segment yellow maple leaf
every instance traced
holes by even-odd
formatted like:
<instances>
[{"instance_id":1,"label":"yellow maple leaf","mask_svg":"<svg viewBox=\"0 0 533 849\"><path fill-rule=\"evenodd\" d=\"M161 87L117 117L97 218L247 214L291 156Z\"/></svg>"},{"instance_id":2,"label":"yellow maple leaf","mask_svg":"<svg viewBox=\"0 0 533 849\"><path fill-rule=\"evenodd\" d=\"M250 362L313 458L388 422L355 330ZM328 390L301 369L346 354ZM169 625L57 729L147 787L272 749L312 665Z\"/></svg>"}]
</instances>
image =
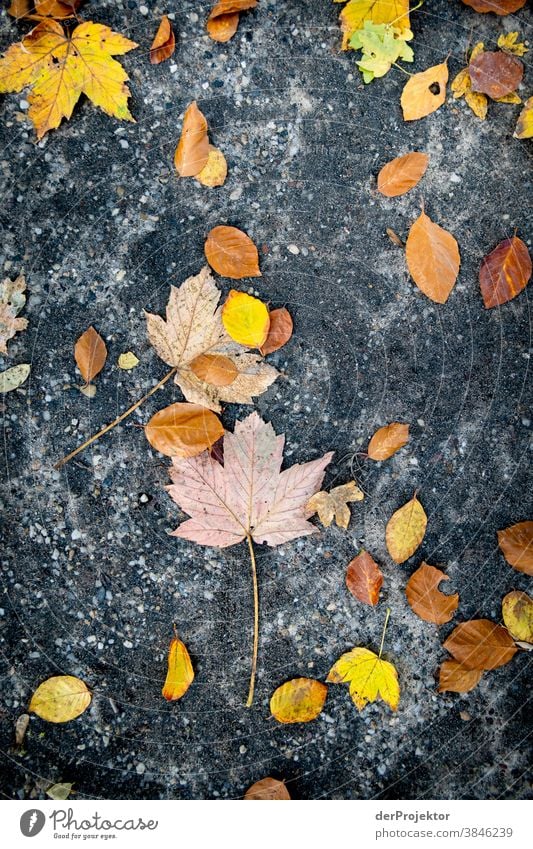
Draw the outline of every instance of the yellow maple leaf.
<instances>
[{"instance_id":1,"label":"yellow maple leaf","mask_svg":"<svg viewBox=\"0 0 533 849\"><path fill-rule=\"evenodd\" d=\"M69 37L59 22L50 19L40 23L18 43L11 45L4 56L0 58L0 92L17 92L31 86L29 116L36 130L38 138L42 138L48 131L58 127L64 118L69 119L80 96L83 92L93 103L109 115L128 121L134 120L128 108L129 89L126 84L128 76L123 67L112 56L126 53L138 45L103 24L84 22L77 26Z\"/></svg>"},{"instance_id":2,"label":"yellow maple leaf","mask_svg":"<svg viewBox=\"0 0 533 849\"><path fill-rule=\"evenodd\" d=\"M393 24L402 34L410 29L409 8L409 0L350 0L340 13L340 21L343 34L342 50L348 49L348 43L355 32L363 28L365 21L370 21L375 24Z\"/></svg>"},{"instance_id":3,"label":"yellow maple leaf","mask_svg":"<svg viewBox=\"0 0 533 849\"><path fill-rule=\"evenodd\" d=\"M395 711L399 705L400 691L396 670L393 664L383 660L376 654L370 650L362 647L357 647L342 655L330 671L326 680L330 683L348 683L351 697L358 710L362 710L369 702L373 702L380 698L384 701Z\"/></svg>"}]
</instances>

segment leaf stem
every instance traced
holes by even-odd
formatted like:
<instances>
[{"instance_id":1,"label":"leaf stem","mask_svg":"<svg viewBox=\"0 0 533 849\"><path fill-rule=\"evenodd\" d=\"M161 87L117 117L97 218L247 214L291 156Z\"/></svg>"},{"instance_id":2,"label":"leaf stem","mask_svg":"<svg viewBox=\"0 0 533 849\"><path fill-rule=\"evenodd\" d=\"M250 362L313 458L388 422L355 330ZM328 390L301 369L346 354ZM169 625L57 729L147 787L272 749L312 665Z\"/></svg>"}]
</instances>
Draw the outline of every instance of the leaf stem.
<instances>
[{"instance_id":1,"label":"leaf stem","mask_svg":"<svg viewBox=\"0 0 533 849\"><path fill-rule=\"evenodd\" d=\"M256 563L251 534L247 533L247 541L250 554L253 586L254 612L253 646L250 682L248 696L246 706L251 707L253 702L257 664L259 628L259 600Z\"/></svg>"},{"instance_id":2,"label":"leaf stem","mask_svg":"<svg viewBox=\"0 0 533 849\"><path fill-rule=\"evenodd\" d=\"M383 629L382 637L379 652L379 658L381 658L383 649L385 636L391 612L391 608L387 608L385 621Z\"/></svg>"},{"instance_id":3,"label":"leaf stem","mask_svg":"<svg viewBox=\"0 0 533 849\"><path fill-rule=\"evenodd\" d=\"M167 382L177 371L177 367L174 367L148 392L128 409L109 424L96 433L70 453L54 464L54 469L59 469L82 451L116 426L132 413L146 400Z\"/></svg>"}]
</instances>

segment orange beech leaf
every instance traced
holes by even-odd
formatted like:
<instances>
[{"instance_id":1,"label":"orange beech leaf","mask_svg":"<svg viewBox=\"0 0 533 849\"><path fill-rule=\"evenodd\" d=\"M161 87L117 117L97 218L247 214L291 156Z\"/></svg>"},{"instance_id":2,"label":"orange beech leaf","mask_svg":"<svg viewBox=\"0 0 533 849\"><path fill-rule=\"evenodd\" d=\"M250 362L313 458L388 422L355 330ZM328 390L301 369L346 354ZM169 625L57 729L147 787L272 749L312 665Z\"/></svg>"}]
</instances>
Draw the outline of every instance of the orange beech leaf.
<instances>
[{"instance_id":1,"label":"orange beech leaf","mask_svg":"<svg viewBox=\"0 0 533 849\"><path fill-rule=\"evenodd\" d=\"M368 446L367 453L369 458L375 461L382 461L388 459L408 442L409 438L409 425L398 422L393 422L380 428L375 432L370 441Z\"/></svg>"},{"instance_id":2,"label":"orange beech leaf","mask_svg":"<svg viewBox=\"0 0 533 849\"><path fill-rule=\"evenodd\" d=\"M201 380L218 387L229 385L234 382L239 373L236 365L230 358L220 354L200 354L190 363L190 367L194 374Z\"/></svg>"},{"instance_id":3,"label":"orange beech leaf","mask_svg":"<svg viewBox=\"0 0 533 849\"><path fill-rule=\"evenodd\" d=\"M145 434L152 447L166 456L184 458L191 458L201 453L214 444L224 433L224 429L219 419L211 410L196 404L179 402L168 406L155 414L145 426Z\"/></svg>"},{"instance_id":4,"label":"orange beech leaf","mask_svg":"<svg viewBox=\"0 0 533 849\"><path fill-rule=\"evenodd\" d=\"M314 720L321 712L327 696L327 686L321 682L308 678L302 677L290 680L277 688L271 698L270 703L271 714L281 723L302 723Z\"/></svg>"},{"instance_id":5,"label":"orange beech leaf","mask_svg":"<svg viewBox=\"0 0 533 849\"><path fill-rule=\"evenodd\" d=\"M523 241L516 236L504 240L487 256L482 260L479 276L480 287L485 307L489 309L503 304L513 299L525 288L531 277L532 271L532 262L528 249Z\"/></svg>"},{"instance_id":6,"label":"orange beech leaf","mask_svg":"<svg viewBox=\"0 0 533 849\"><path fill-rule=\"evenodd\" d=\"M518 571L533 576L533 521L524 521L497 532L499 546L507 562Z\"/></svg>"},{"instance_id":7,"label":"orange beech leaf","mask_svg":"<svg viewBox=\"0 0 533 849\"><path fill-rule=\"evenodd\" d=\"M448 80L448 71L447 62L430 68L425 71L413 75L406 84L401 94L401 104L405 121L418 120L436 111L446 101L446 87Z\"/></svg>"},{"instance_id":8,"label":"orange beech leaf","mask_svg":"<svg viewBox=\"0 0 533 849\"><path fill-rule=\"evenodd\" d=\"M184 643L175 636L170 643L168 657L168 665L166 679L162 690L162 694L165 699L169 701L174 701L180 699L186 692L194 679L194 672L188 651Z\"/></svg>"},{"instance_id":9,"label":"orange beech leaf","mask_svg":"<svg viewBox=\"0 0 533 849\"><path fill-rule=\"evenodd\" d=\"M443 624L451 620L459 604L459 594L447 595L438 590L438 586L443 580L448 580L448 576L442 571L424 562L419 568L412 574L406 586L406 594L409 604L415 613L423 620L437 624Z\"/></svg>"},{"instance_id":10,"label":"orange beech leaf","mask_svg":"<svg viewBox=\"0 0 533 849\"><path fill-rule=\"evenodd\" d=\"M406 260L410 274L418 288L429 298L437 303L444 304L447 300L456 282L460 267L460 255L457 242L451 234L433 222L423 211L411 227L406 244Z\"/></svg>"},{"instance_id":11,"label":"orange beech leaf","mask_svg":"<svg viewBox=\"0 0 533 849\"><path fill-rule=\"evenodd\" d=\"M104 341L92 325L80 336L75 345L74 354L75 360L79 370L86 384L90 383L99 373L103 368L107 358L107 349Z\"/></svg>"},{"instance_id":12,"label":"orange beech leaf","mask_svg":"<svg viewBox=\"0 0 533 849\"><path fill-rule=\"evenodd\" d=\"M271 777L267 777L254 783L247 791L244 797L245 800L290 800L291 798L284 782L275 779Z\"/></svg>"},{"instance_id":13,"label":"orange beech leaf","mask_svg":"<svg viewBox=\"0 0 533 849\"><path fill-rule=\"evenodd\" d=\"M404 194L416 186L426 171L429 163L429 158L427 154L420 152L412 152L396 158L384 165L378 175L377 184L378 192L387 197L396 197Z\"/></svg>"},{"instance_id":14,"label":"orange beech leaf","mask_svg":"<svg viewBox=\"0 0 533 849\"><path fill-rule=\"evenodd\" d=\"M360 601L366 604L376 605L379 599L379 593L383 583L383 575L378 565L368 552L362 550L356 557L352 559L348 565L345 578L347 587L351 594Z\"/></svg>"},{"instance_id":15,"label":"orange beech leaf","mask_svg":"<svg viewBox=\"0 0 533 849\"><path fill-rule=\"evenodd\" d=\"M509 662L516 652L517 648L507 629L486 619L479 619L465 622L458 625L443 644L444 648L460 663L470 669L476 669L489 670L497 668Z\"/></svg>"},{"instance_id":16,"label":"orange beech leaf","mask_svg":"<svg viewBox=\"0 0 533 849\"><path fill-rule=\"evenodd\" d=\"M493 12L498 15L503 16L516 12L525 5L526 0L462 0L466 5L472 7L476 12L485 13Z\"/></svg>"},{"instance_id":17,"label":"orange beech leaf","mask_svg":"<svg viewBox=\"0 0 533 849\"><path fill-rule=\"evenodd\" d=\"M265 356L278 350L284 346L290 339L293 333L293 320L286 308L279 308L270 311L270 323L268 333L266 340L259 350L262 355Z\"/></svg>"},{"instance_id":18,"label":"orange beech leaf","mask_svg":"<svg viewBox=\"0 0 533 849\"><path fill-rule=\"evenodd\" d=\"M157 32L150 49L150 60L151 64L158 64L171 57L175 50L175 35L170 21L167 15L163 15Z\"/></svg>"},{"instance_id":19,"label":"orange beech leaf","mask_svg":"<svg viewBox=\"0 0 533 849\"><path fill-rule=\"evenodd\" d=\"M212 40L220 43L224 43L230 40L237 30L240 18L239 12L235 13L222 15L214 19L208 19L206 26L207 33Z\"/></svg>"},{"instance_id":20,"label":"orange beech leaf","mask_svg":"<svg viewBox=\"0 0 533 849\"><path fill-rule=\"evenodd\" d=\"M479 53L470 63L468 69L473 91L483 93L496 100L514 92L521 82L524 71L524 65L517 57L502 51L491 52L487 51Z\"/></svg>"},{"instance_id":21,"label":"orange beech leaf","mask_svg":"<svg viewBox=\"0 0 533 849\"><path fill-rule=\"evenodd\" d=\"M483 669L469 669L454 659L449 659L442 662L439 672L439 681L438 692L448 692L465 693L471 691L479 682L483 674Z\"/></svg>"},{"instance_id":22,"label":"orange beech leaf","mask_svg":"<svg viewBox=\"0 0 533 849\"><path fill-rule=\"evenodd\" d=\"M220 275L234 279L240 279L246 277L261 277L257 248L251 239L243 231L231 226L221 225L212 229L208 235L204 247L205 255L210 266Z\"/></svg>"},{"instance_id":23,"label":"orange beech leaf","mask_svg":"<svg viewBox=\"0 0 533 849\"><path fill-rule=\"evenodd\" d=\"M64 20L75 17L76 11L81 4L83 0L34 0L13 0L7 10L9 15L18 19L25 18L31 20L39 20L43 18L48 17L58 20Z\"/></svg>"},{"instance_id":24,"label":"orange beech leaf","mask_svg":"<svg viewBox=\"0 0 533 849\"><path fill-rule=\"evenodd\" d=\"M194 100L185 111L180 139L175 152L174 163L180 177L195 176L201 172L208 160L210 145L208 138L208 127L206 119Z\"/></svg>"}]
</instances>

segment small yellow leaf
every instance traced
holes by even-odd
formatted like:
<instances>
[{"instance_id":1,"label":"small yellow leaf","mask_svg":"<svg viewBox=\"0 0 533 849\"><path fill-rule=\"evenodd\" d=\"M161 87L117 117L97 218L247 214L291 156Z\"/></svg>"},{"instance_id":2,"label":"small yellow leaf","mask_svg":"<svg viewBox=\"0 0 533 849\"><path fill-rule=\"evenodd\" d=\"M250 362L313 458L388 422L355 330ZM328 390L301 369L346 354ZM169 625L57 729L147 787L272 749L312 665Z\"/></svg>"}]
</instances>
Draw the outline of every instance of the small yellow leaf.
<instances>
[{"instance_id":1,"label":"small yellow leaf","mask_svg":"<svg viewBox=\"0 0 533 849\"><path fill-rule=\"evenodd\" d=\"M174 701L180 699L186 692L194 679L194 672L188 651L183 642L175 636L170 642L168 658L168 667L166 679L162 690L162 694L165 699L169 701Z\"/></svg>"},{"instance_id":2,"label":"small yellow leaf","mask_svg":"<svg viewBox=\"0 0 533 849\"><path fill-rule=\"evenodd\" d=\"M350 0L340 13L340 21L343 34L342 50L346 50L353 34L364 27L365 20L376 24L393 24L402 34L410 30L409 7L409 0Z\"/></svg>"},{"instance_id":3,"label":"small yellow leaf","mask_svg":"<svg viewBox=\"0 0 533 849\"><path fill-rule=\"evenodd\" d=\"M268 310L265 304L257 298L235 290L231 290L222 309L222 320L225 330L233 340L248 348L260 348L264 343L268 335L270 320Z\"/></svg>"},{"instance_id":4,"label":"small yellow leaf","mask_svg":"<svg viewBox=\"0 0 533 849\"><path fill-rule=\"evenodd\" d=\"M270 709L273 716L281 723L294 723L307 722L315 719L321 713L327 694L327 687L322 683L316 680L302 677L288 681L276 689L270 700Z\"/></svg>"},{"instance_id":5,"label":"small yellow leaf","mask_svg":"<svg viewBox=\"0 0 533 849\"><path fill-rule=\"evenodd\" d=\"M398 706L400 697L400 689L396 670L393 664L383 660L373 652L363 647L357 647L342 655L330 671L326 680L331 683L349 683L351 698L360 712L369 702L373 702L380 698L385 701L395 712Z\"/></svg>"},{"instance_id":6,"label":"small yellow leaf","mask_svg":"<svg viewBox=\"0 0 533 849\"><path fill-rule=\"evenodd\" d=\"M515 138L520 139L533 138L533 97L530 97L525 103L524 107L519 116L514 135Z\"/></svg>"},{"instance_id":7,"label":"small yellow leaf","mask_svg":"<svg viewBox=\"0 0 533 849\"><path fill-rule=\"evenodd\" d=\"M386 542L389 553L395 562L400 564L407 560L419 547L424 537L427 524L427 516L420 502L415 495L412 499L394 513L387 525L386 532Z\"/></svg>"},{"instance_id":8,"label":"small yellow leaf","mask_svg":"<svg viewBox=\"0 0 533 849\"><path fill-rule=\"evenodd\" d=\"M495 102L507 104L518 105L522 105L522 100L519 95L515 92L511 92L501 97L495 99Z\"/></svg>"},{"instance_id":9,"label":"small yellow leaf","mask_svg":"<svg viewBox=\"0 0 533 849\"><path fill-rule=\"evenodd\" d=\"M488 110L488 99L485 94L469 90L465 92L465 101L470 108L478 118L485 121Z\"/></svg>"},{"instance_id":10,"label":"small yellow leaf","mask_svg":"<svg viewBox=\"0 0 533 849\"><path fill-rule=\"evenodd\" d=\"M129 351L120 355L118 359L118 365L120 369L126 370L130 370L134 368L139 364L139 360L133 352Z\"/></svg>"},{"instance_id":11,"label":"small yellow leaf","mask_svg":"<svg viewBox=\"0 0 533 849\"><path fill-rule=\"evenodd\" d=\"M502 615L504 623L512 637L518 641L529 643L533 643L533 600L527 593L518 591L512 591L505 596L502 602Z\"/></svg>"},{"instance_id":12,"label":"small yellow leaf","mask_svg":"<svg viewBox=\"0 0 533 849\"><path fill-rule=\"evenodd\" d=\"M468 67L466 67L459 72L453 80L451 84L451 90L452 90L454 99L458 99L464 96L467 91L471 89L471 82Z\"/></svg>"},{"instance_id":13,"label":"small yellow leaf","mask_svg":"<svg viewBox=\"0 0 533 849\"><path fill-rule=\"evenodd\" d=\"M0 394L4 394L16 389L24 383L29 376L31 368L30 364L19 364L8 369L0 373Z\"/></svg>"},{"instance_id":14,"label":"small yellow leaf","mask_svg":"<svg viewBox=\"0 0 533 849\"><path fill-rule=\"evenodd\" d=\"M517 56L524 56L528 51L528 49L523 42L518 42L519 33L516 31L513 32L503 33L499 36L497 44L503 50Z\"/></svg>"},{"instance_id":15,"label":"small yellow leaf","mask_svg":"<svg viewBox=\"0 0 533 849\"><path fill-rule=\"evenodd\" d=\"M207 187L218 187L223 185L226 179L228 170L226 160L222 151L212 146L210 146L207 162L201 171L195 177L201 184Z\"/></svg>"},{"instance_id":16,"label":"small yellow leaf","mask_svg":"<svg viewBox=\"0 0 533 849\"><path fill-rule=\"evenodd\" d=\"M35 713L41 718L49 722L58 723L66 722L76 718L86 710L91 701L91 694L84 682L73 676L66 675L51 677L43 682L37 689L33 695L28 710Z\"/></svg>"}]
</instances>

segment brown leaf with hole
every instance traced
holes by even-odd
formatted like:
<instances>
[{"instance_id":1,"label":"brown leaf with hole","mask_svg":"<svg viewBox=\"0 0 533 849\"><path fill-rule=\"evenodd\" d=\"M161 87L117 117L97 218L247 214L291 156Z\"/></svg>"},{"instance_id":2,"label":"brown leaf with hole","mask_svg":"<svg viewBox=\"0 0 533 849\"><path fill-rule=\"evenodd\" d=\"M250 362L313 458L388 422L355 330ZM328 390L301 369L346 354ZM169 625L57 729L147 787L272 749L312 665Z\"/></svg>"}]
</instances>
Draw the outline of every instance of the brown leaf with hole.
<instances>
[{"instance_id":1,"label":"brown leaf with hole","mask_svg":"<svg viewBox=\"0 0 533 849\"><path fill-rule=\"evenodd\" d=\"M526 0L462 0L466 5L471 7L476 11L482 13L487 13L492 12L498 15L503 16L516 12L525 5Z\"/></svg>"},{"instance_id":2,"label":"brown leaf with hole","mask_svg":"<svg viewBox=\"0 0 533 849\"><path fill-rule=\"evenodd\" d=\"M244 799L247 800L290 800L291 798L284 782L275 779L271 777L267 777L254 783L246 792Z\"/></svg>"},{"instance_id":3,"label":"brown leaf with hole","mask_svg":"<svg viewBox=\"0 0 533 849\"><path fill-rule=\"evenodd\" d=\"M197 377L205 382L218 387L227 386L234 382L237 377L239 372L235 364L230 358L220 354L199 354L190 364L190 368Z\"/></svg>"},{"instance_id":4,"label":"brown leaf with hole","mask_svg":"<svg viewBox=\"0 0 533 849\"><path fill-rule=\"evenodd\" d=\"M411 576L406 584L406 594L409 605L418 616L425 621L437 624L443 624L451 620L459 604L459 594L447 595L438 590L438 585L443 581L448 580L448 576L442 571L424 562Z\"/></svg>"},{"instance_id":5,"label":"brown leaf with hole","mask_svg":"<svg viewBox=\"0 0 533 849\"><path fill-rule=\"evenodd\" d=\"M284 346L290 339L293 333L293 322L289 312L286 308L279 308L270 312L270 322L268 334L266 340L259 350L263 356L265 356L278 350Z\"/></svg>"},{"instance_id":6,"label":"brown leaf with hole","mask_svg":"<svg viewBox=\"0 0 533 849\"><path fill-rule=\"evenodd\" d=\"M163 15L157 32L150 49L150 60L151 64L159 64L172 56L175 50L175 35L170 21L167 15Z\"/></svg>"},{"instance_id":7,"label":"brown leaf with hole","mask_svg":"<svg viewBox=\"0 0 533 849\"><path fill-rule=\"evenodd\" d=\"M333 488L330 492L322 491L315 493L305 506L308 517L317 512L322 524L326 527L330 526L334 518L338 527L347 529L351 516L348 503L364 500L364 494L353 479L347 484Z\"/></svg>"},{"instance_id":8,"label":"brown leaf with hole","mask_svg":"<svg viewBox=\"0 0 533 849\"><path fill-rule=\"evenodd\" d=\"M156 413L145 426L145 434L152 447L166 456L182 458L189 458L198 455L214 444L224 433L224 429L219 419L211 410L196 404L179 402L170 405Z\"/></svg>"},{"instance_id":9,"label":"brown leaf with hole","mask_svg":"<svg viewBox=\"0 0 533 849\"><path fill-rule=\"evenodd\" d=\"M446 86L448 79L448 68L446 62L430 68L425 71L413 75L406 84L401 94L401 104L405 121L418 120L436 111L446 101Z\"/></svg>"},{"instance_id":10,"label":"brown leaf with hole","mask_svg":"<svg viewBox=\"0 0 533 849\"><path fill-rule=\"evenodd\" d=\"M488 255L483 259L479 274L479 282L485 308L489 309L503 304L513 299L525 288L531 277L532 271L532 262L527 246L519 237L513 236L512 238L504 240Z\"/></svg>"},{"instance_id":11,"label":"brown leaf with hole","mask_svg":"<svg viewBox=\"0 0 533 849\"><path fill-rule=\"evenodd\" d=\"M175 152L174 163L180 177L196 176L201 172L208 160L210 148L207 120L194 100L185 111L180 139Z\"/></svg>"},{"instance_id":12,"label":"brown leaf with hole","mask_svg":"<svg viewBox=\"0 0 533 849\"><path fill-rule=\"evenodd\" d=\"M487 619L479 619L465 622L458 625L442 645L458 662L471 669L491 670L504 665L512 659L517 650L516 646L507 629Z\"/></svg>"},{"instance_id":13,"label":"brown leaf with hole","mask_svg":"<svg viewBox=\"0 0 533 849\"><path fill-rule=\"evenodd\" d=\"M469 669L454 659L446 659L441 665L439 672L439 680L438 693L449 691L447 692L465 693L470 691L475 688L481 679L483 674L483 669Z\"/></svg>"},{"instance_id":14,"label":"brown leaf with hole","mask_svg":"<svg viewBox=\"0 0 533 849\"><path fill-rule=\"evenodd\" d=\"M374 606L378 603L380 590L383 583L383 575L378 565L369 553L363 550L356 557L352 559L348 565L345 578L347 588L353 596L363 603Z\"/></svg>"},{"instance_id":15,"label":"brown leaf with hole","mask_svg":"<svg viewBox=\"0 0 533 849\"><path fill-rule=\"evenodd\" d=\"M502 51L490 52L479 53L469 64L469 73L473 91L485 94L495 100L514 92L521 82L524 71L524 64L515 56Z\"/></svg>"},{"instance_id":16,"label":"brown leaf with hole","mask_svg":"<svg viewBox=\"0 0 533 849\"><path fill-rule=\"evenodd\" d=\"M169 647L167 673L162 692L163 697L169 701L174 701L179 699L186 693L194 679L194 672L188 651L184 643L177 636L171 639Z\"/></svg>"},{"instance_id":17,"label":"brown leaf with hole","mask_svg":"<svg viewBox=\"0 0 533 849\"><path fill-rule=\"evenodd\" d=\"M100 373L107 359L107 349L104 341L92 325L79 337L75 345L74 352L75 360L79 370L87 385Z\"/></svg>"},{"instance_id":18,"label":"brown leaf with hole","mask_svg":"<svg viewBox=\"0 0 533 849\"><path fill-rule=\"evenodd\" d=\"M247 277L260 277L258 252L256 246L247 234L235 227L225 225L221 225L212 229L208 235L204 247L205 255L210 266L220 275L234 279L241 279Z\"/></svg>"},{"instance_id":19,"label":"brown leaf with hole","mask_svg":"<svg viewBox=\"0 0 533 849\"><path fill-rule=\"evenodd\" d=\"M460 267L460 255L457 241L450 233L432 221L423 211L411 227L406 244L406 260L410 274L418 288L429 298L437 303L445 304L456 282Z\"/></svg>"},{"instance_id":20,"label":"brown leaf with hole","mask_svg":"<svg viewBox=\"0 0 533 849\"><path fill-rule=\"evenodd\" d=\"M409 439L409 425L398 422L393 422L380 428L375 432L370 441L368 446L367 453L369 458L375 461L383 461L389 458L406 444Z\"/></svg>"},{"instance_id":21,"label":"brown leaf with hole","mask_svg":"<svg viewBox=\"0 0 533 849\"><path fill-rule=\"evenodd\" d=\"M421 152L411 152L394 159L382 167L378 175L377 184L378 192L387 197L396 197L406 193L416 186L426 171L429 163L429 156Z\"/></svg>"},{"instance_id":22,"label":"brown leaf with hole","mask_svg":"<svg viewBox=\"0 0 533 849\"><path fill-rule=\"evenodd\" d=\"M524 521L497 532L499 546L507 562L518 571L528 575L533 576L533 521Z\"/></svg>"},{"instance_id":23,"label":"brown leaf with hole","mask_svg":"<svg viewBox=\"0 0 533 849\"><path fill-rule=\"evenodd\" d=\"M412 499L400 508L393 514L386 527L386 544L390 555L395 562L399 564L409 559L419 547L424 537L427 525L427 517L423 507L415 494Z\"/></svg>"}]
</instances>

